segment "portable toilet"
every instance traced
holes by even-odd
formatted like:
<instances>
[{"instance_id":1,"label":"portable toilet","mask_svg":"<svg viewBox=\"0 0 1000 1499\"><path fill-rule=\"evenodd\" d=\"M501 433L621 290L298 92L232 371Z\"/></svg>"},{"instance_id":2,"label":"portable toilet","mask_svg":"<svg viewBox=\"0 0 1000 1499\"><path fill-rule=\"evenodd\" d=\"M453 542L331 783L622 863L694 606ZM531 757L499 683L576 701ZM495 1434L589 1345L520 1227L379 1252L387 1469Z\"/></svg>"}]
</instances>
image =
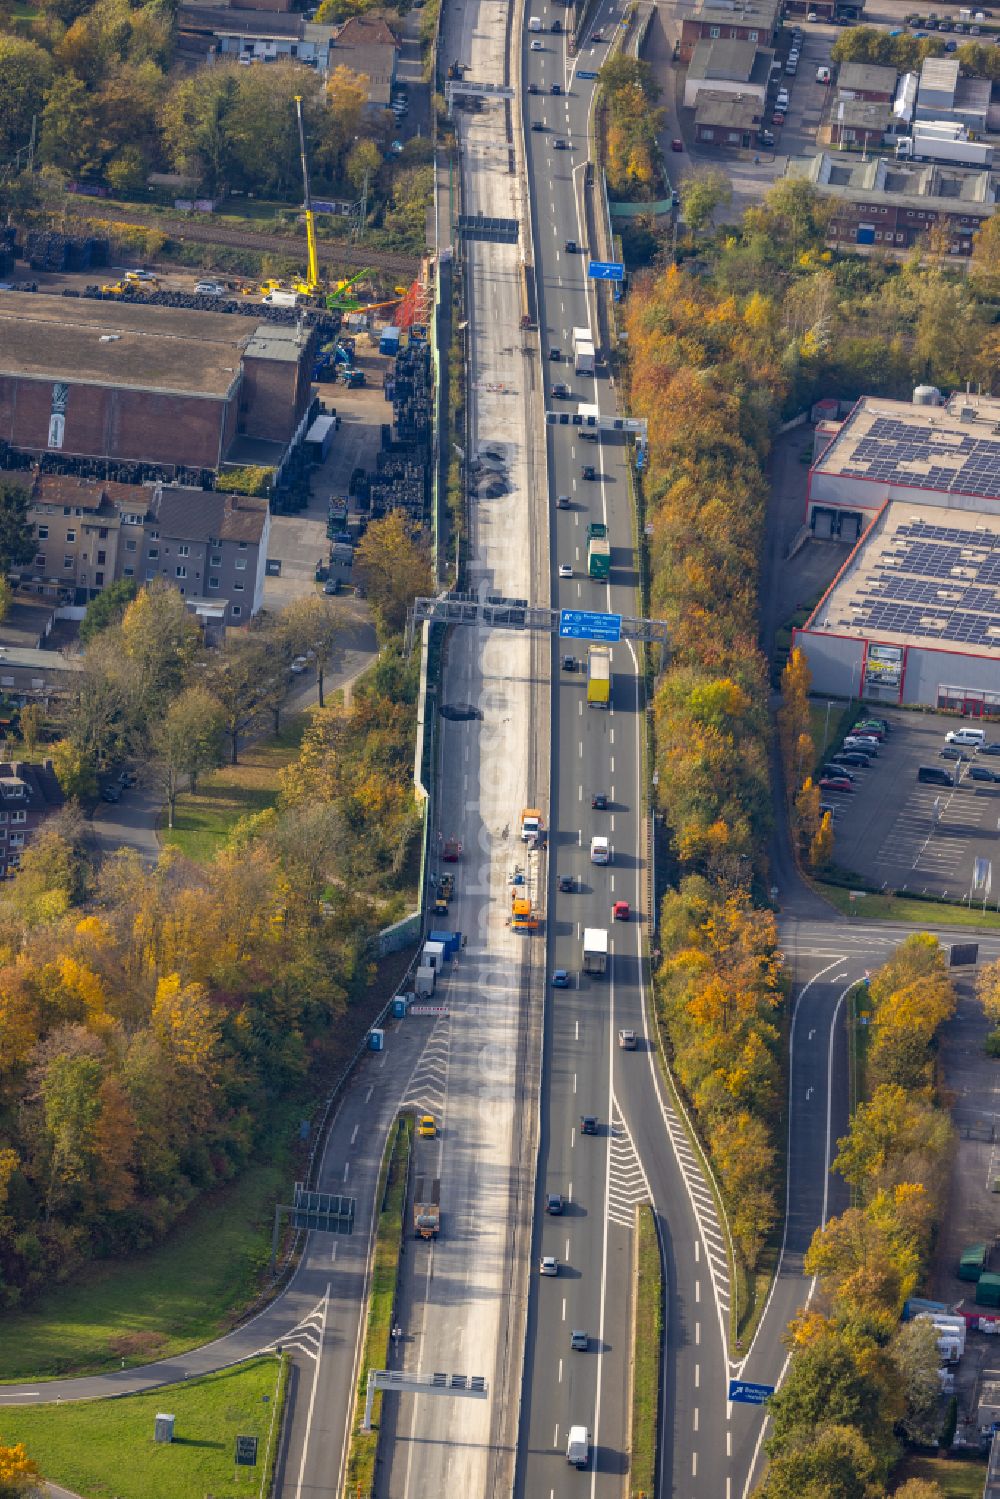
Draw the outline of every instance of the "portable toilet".
<instances>
[{"instance_id":1,"label":"portable toilet","mask_svg":"<svg viewBox=\"0 0 1000 1499\"><path fill-rule=\"evenodd\" d=\"M380 1028L372 1028L368 1035L368 1049L374 1052L381 1052L384 1048L384 1031Z\"/></svg>"},{"instance_id":2,"label":"portable toilet","mask_svg":"<svg viewBox=\"0 0 1000 1499\"><path fill-rule=\"evenodd\" d=\"M392 1013L394 1018L405 1018L407 1010L407 995L396 995L392 1002Z\"/></svg>"},{"instance_id":3,"label":"portable toilet","mask_svg":"<svg viewBox=\"0 0 1000 1499\"><path fill-rule=\"evenodd\" d=\"M958 1279L965 1281L979 1281L988 1261L989 1250L987 1243L975 1243L962 1248L958 1270Z\"/></svg>"},{"instance_id":4,"label":"portable toilet","mask_svg":"<svg viewBox=\"0 0 1000 1499\"><path fill-rule=\"evenodd\" d=\"M441 942L428 940L424 945L422 956L422 965L432 968L436 971L441 971L447 956L445 944Z\"/></svg>"}]
</instances>

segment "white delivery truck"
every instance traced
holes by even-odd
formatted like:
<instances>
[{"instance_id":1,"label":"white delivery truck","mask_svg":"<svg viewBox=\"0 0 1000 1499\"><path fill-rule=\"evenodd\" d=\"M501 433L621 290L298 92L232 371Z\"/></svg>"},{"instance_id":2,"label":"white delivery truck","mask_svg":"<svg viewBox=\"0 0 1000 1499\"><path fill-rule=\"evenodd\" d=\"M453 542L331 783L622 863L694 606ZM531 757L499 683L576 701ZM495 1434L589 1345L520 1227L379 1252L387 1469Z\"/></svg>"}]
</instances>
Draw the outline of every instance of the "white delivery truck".
<instances>
[{"instance_id":1,"label":"white delivery truck","mask_svg":"<svg viewBox=\"0 0 1000 1499\"><path fill-rule=\"evenodd\" d=\"M912 136L897 141L896 154L899 159L925 160L960 165L988 168L993 165L994 147L988 142L971 139L967 127L959 123L948 121L915 121L912 128Z\"/></svg>"},{"instance_id":2,"label":"white delivery truck","mask_svg":"<svg viewBox=\"0 0 1000 1499\"><path fill-rule=\"evenodd\" d=\"M583 932L583 972L593 974L604 974L607 968L609 942L607 929L588 928Z\"/></svg>"},{"instance_id":3,"label":"white delivery truck","mask_svg":"<svg viewBox=\"0 0 1000 1499\"><path fill-rule=\"evenodd\" d=\"M611 862L610 844L607 836L595 836L591 838L590 853L591 863L607 865Z\"/></svg>"},{"instance_id":4,"label":"white delivery truck","mask_svg":"<svg viewBox=\"0 0 1000 1499\"><path fill-rule=\"evenodd\" d=\"M574 369L577 374L595 374L595 346L590 328L574 327L573 332L574 358Z\"/></svg>"}]
</instances>

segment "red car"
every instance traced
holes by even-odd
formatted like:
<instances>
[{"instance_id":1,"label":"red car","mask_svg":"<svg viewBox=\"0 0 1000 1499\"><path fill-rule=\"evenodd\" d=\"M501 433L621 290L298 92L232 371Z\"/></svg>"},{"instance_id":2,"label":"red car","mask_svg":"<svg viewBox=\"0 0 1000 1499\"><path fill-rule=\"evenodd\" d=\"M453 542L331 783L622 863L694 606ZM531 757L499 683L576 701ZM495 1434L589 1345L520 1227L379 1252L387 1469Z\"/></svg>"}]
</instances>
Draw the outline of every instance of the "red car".
<instances>
[{"instance_id":1,"label":"red car","mask_svg":"<svg viewBox=\"0 0 1000 1499\"><path fill-rule=\"evenodd\" d=\"M772 116L772 124L779 127L785 123L785 115L783 111L777 110Z\"/></svg>"},{"instance_id":2,"label":"red car","mask_svg":"<svg viewBox=\"0 0 1000 1499\"><path fill-rule=\"evenodd\" d=\"M671 143L671 151L678 153L683 152L684 148L683 140L679 138L674 138Z\"/></svg>"},{"instance_id":3,"label":"red car","mask_svg":"<svg viewBox=\"0 0 1000 1499\"><path fill-rule=\"evenodd\" d=\"M819 788L823 790L833 790L848 793L853 792L854 787L850 780L844 777L834 776L824 776L819 779L818 784Z\"/></svg>"},{"instance_id":4,"label":"red car","mask_svg":"<svg viewBox=\"0 0 1000 1499\"><path fill-rule=\"evenodd\" d=\"M612 908L612 918L615 920L628 921L630 918L630 904L626 901L616 901Z\"/></svg>"}]
</instances>

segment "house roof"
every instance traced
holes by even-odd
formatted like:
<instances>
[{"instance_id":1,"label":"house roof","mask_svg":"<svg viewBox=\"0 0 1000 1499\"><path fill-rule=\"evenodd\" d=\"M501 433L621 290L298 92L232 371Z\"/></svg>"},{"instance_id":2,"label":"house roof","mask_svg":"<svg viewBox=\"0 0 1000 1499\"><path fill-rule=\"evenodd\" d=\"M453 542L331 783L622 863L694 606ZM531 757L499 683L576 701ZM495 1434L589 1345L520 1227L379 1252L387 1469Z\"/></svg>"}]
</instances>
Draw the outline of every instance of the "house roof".
<instances>
[{"instance_id":1,"label":"house roof","mask_svg":"<svg viewBox=\"0 0 1000 1499\"><path fill-rule=\"evenodd\" d=\"M0 763L0 803L5 809L11 806L43 813L57 810L64 805L65 798L52 768L52 762L34 763L15 761Z\"/></svg>"},{"instance_id":2,"label":"house roof","mask_svg":"<svg viewBox=\"0 0 1000 1499\"><path fill-rule=\"evenodd\" d=\"M853 62L841 63L838 75L838 86L841 91L883 93L891 98L895 92L898 75L895 68L881 65Z\"/></svg>"},{"instance_id":3,"label":"house roof","mask_svg":"<svg viewBox=\"0 0 1000 1499\"><path fill-rule=\"evenodd\" d=\"M94 511L116 507L135 512L144 512L148 509L152 495L151 487L68 475L36 472L31 485L32 500L35 505L69 506Z\"/></svg>"},{"instance_id":4,"label":"house roof","mask_svg":"<svg viewBox=\"0 0 1000 1499\"><path fill-rule=\"evenodd\" d=\"M776 27L781 0L698 0L692 19L699 25L712 24L736 26L740 28L763 30L770 36Z\"/></svg>"},{"instance_id":5,"label":"house roof","mask_svg":"<svg viewBox=\"0 0 1000 1499\"><path fill-rule=\"evenodd\" d=\"M268 513L267 500L188 488L163 486L154 491L154 511L162 537L204 543L210 538L259 544L263 535Z\"/></svg>"},{"instance_id":6,"label":"house roof","mask_svg":"<svg viewBox=\"0 0 1000 1499\"><path fill-rule=\"evenodd\" d=\"M926 209L930 211L955 212L957 207L966 216L991 217L996 210L998 179L989 171L940 165L898 162L881 157L865 160L849 153L819 152L815 156L790 158L785 175L810 179L821 192L855 203Z\"/></svg>"},{"instance_id":7,"label":"house roof","mask_svg":"<svg viewBox=\"0 0 1000 1499\"><path fill-rule=\"evenodd\" d=\"M396 36L384 20L365 16L354 16L347 19L333 34L335 45L339 47L366 47L376 45L383 45L398 48L400 44Z\"/></svg>"},{"instance_id":8,"label":"house roof","mask_svg":"<svg viewBox=\"0 0 1000 1499\"><path fill-rule=\"evenodd\" d=\"M754 42L732 39L699 41L694 49L688 71L688 77L743 82L750 82L757 48Z\"/></svg>"},{"instance_id":9,"label":"house roof","mask_svg":"<svg viewBox=\"0 0 1000 1499\"><path fill-rule=\"evenodd\" d=\"M854 99L839 99L833 113L832 122L835 131L841 126L885 131L891 124L893 119L891 105L885 101Z\"/></svg>"},{"instance_id":10,"label":"house roof","mask_svg":"<svg viewBox=\"0 0 1000 1499\"><path fill-rule=\"evenodd\" d=\"M960 77L956 87L952 108L956 112L976 113L986 115L990 107L993 85L989 79Z\"/></svg>"},{"instance_id":11,"label":"house roof","mask_svg":"<svg viewBox=\"0 0 1000 1499\"><path fill-rule=\"evenodd\" d=\"M299 13L218 8L193 4L181 4L178 15L180 28L184 30L203 30L218 35L235 35L265 38L287 38L300 39L303 33L304 17Z\"/></svg>"},{"instance_id":12,"label":"house roof","mask_svg":"<svg viewBox=\"0 0 1000 1499\"><path fill-rule=\"evenodd\" d=\"M699 91L695 114L695 125L727 127L739 129L751 127L759 122L763 105L758 95L743 95L719 92L706 89Z\"/></svg>"},{"instance_id":13,"label":"house roof","mask_svg":"<svg viewBox=\"0 0 1000 1499\"><path fill-rule=\"evenodd\" d=\"M957 58L943 57L926 57L923 62L920 74L920 91L927 89L954 94L959 78L960 64Z\"/></svg>"}]
</instances>

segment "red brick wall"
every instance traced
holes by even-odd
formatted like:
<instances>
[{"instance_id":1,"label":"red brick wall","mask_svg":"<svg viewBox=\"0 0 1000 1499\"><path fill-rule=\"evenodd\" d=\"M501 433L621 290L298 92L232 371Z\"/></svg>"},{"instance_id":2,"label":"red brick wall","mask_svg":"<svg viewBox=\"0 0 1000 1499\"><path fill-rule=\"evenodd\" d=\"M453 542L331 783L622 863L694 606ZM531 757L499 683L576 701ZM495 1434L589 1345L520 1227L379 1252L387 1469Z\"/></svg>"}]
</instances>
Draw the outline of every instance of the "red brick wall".
<instances>
[{"instance_id":1,"label":"red brick wall","mask_svg":"<svg viewBox=\"0 0 1000 1499\"><path fill-rule=\"evenodd\" d=\"M66 423L62 451L70 455L96 456L213 468L219 464L221 430L226 416L226 402L216 399L201 399L150 392L70 384L66 410ZM53 382L0 377L0 438L18 449L47 452Z\"/></svg>"},{"instance_id":2,"label":"red brick wall","mask_svg":"<svg viewBox=\"0 0 1000 1499\"><path fill-rule=\"evenodd\" d=\"M305 337L298 362L263 359L244 354L243 361L244 377L239 397L241 432L250 437L282 442L289 441L309 402L311 377L317 335L314 329Z\"/></svg>"}]
</instances>

